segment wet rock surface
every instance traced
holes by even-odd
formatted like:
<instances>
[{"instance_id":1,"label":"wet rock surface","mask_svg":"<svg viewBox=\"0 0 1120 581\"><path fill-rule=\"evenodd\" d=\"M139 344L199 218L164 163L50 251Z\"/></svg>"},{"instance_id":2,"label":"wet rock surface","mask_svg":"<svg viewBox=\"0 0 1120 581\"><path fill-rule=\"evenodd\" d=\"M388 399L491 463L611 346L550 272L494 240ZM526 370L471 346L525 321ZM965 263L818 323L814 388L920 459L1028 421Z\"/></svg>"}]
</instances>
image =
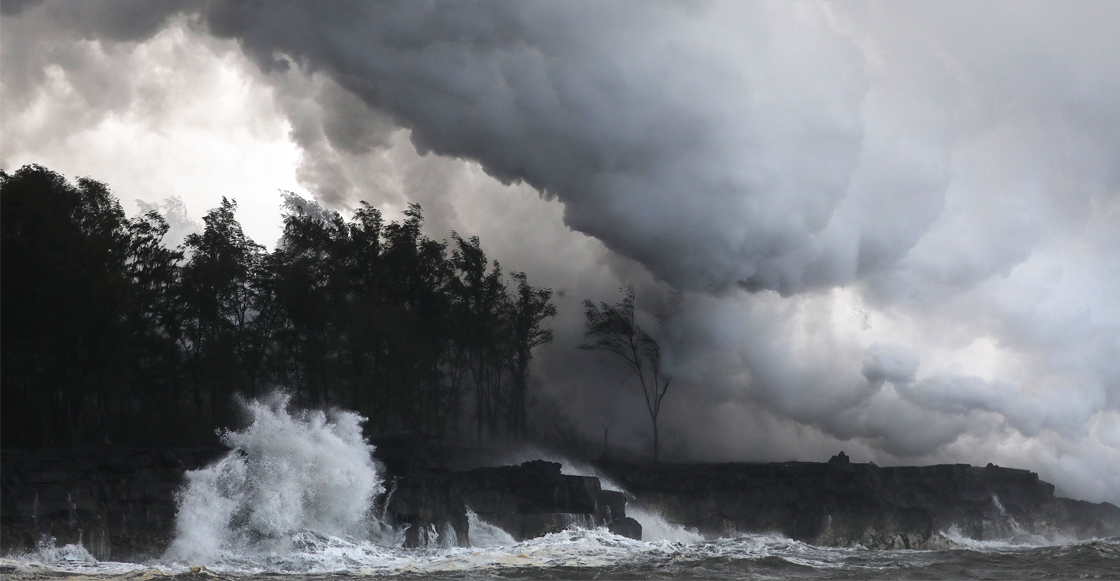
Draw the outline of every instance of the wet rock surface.
<instances>
[{"instance_id":1,"label":"wet rock surface","mask_svg":"<svg viewBox=\"0 0 1120 581\"><path fill-rule=\"evenodd\" d=\"M174 534L175 498L185 471L202 467L224 455L228 449L216 448L106 449L67 449L24 451L6 450L0 452L0 550L4 554L35 549L41 541L54 538L59 546L80 542L97 559L146 558L161 555Z\"/></svg>"},{"instance_id":2,"label":"wet rock surface","mask_svg":"<svg viewBox=\"0 0 1120 581\"><path fill-rule=\"evenodd\" d=\"M406 546L421 545L435 533L439 546L454 544L466 546L469 542L466 509L473 510L483 521L501 528L518 540L538 537L576 525L590 527L606 525L616 519L625 517L625 494L602 490L598 478L561 474L561 464L537 460L514 466L479 468L463 471L429 469L394 477L389 485L392 494L387 497L386 514L394 525L410 525L405 542Z\"/></svg>"},{"instance_id":3,"label":"wet rock surface","mask_svg":"<svg viewBox=\"0 0 1120 581\"><path fill-rule=\"evenodd\" d=\"M715 537L744 532L775 532L814 544L876 548L938 549L949 545L939 533L955 526L962 538L1005 539L1034 534L1060 534L1072 539L1120 535L1120 507L1054 497L1054 488L1026 470L960 465L880 468L872 464L852 464L839 457L831 463L711 464L599 464L600 469L635 496L631 501L664 515L667 520ZM223 448L191 449L117 449L6 451L0 452L0 552L34 550L42 539L54 538L57 545L81 542L94 557L103 560L137 560L161 555L174 536L175 498L185 471L203 467L228 452ZM641 525L626 515L627 498L623 493L603 490L597 478L562 474L560 464L538 460L519 465L455 470L443 469L415 454L385 444L386 494L377 500L374 514L403 531L406 546L467 546L470 542L470 509L484 522L500 527L518 541L576 526L605 526L617 534L640 539Z\"/></svg>"},{"instance_id":4,"label":"wet rock surface","mask_svg":"<svg viewBox=\"0 0 1120 581\"><path fill-rule=\"evenodd\" d=\"M205 467L229 451L225 448L168 449L73 449L0 452L0 553L31 551L44 541L53 546L80 543L98 560L133 560L159 557L169 545L175 533L176 496L186 471ZM470 534L467 509L474 510L481 520L500 527L517 540L537 537L575 525L600 527L625 516L625 497L622 493L602 490L598 478L561 474L561 464L541 461L526 462L522 465L454 471L433 467L418 454L410 457L407 438L398 446L383 443L385 461L379 453L377 458L387 467L385 496L378 499L375 514L404 532L404 546L468 546Z\"/></svg>"},{"instance_id":5,"label":"wet rock surface","mask_svg":"<svg viewBox=\"0 0 1120 581\"><path fill-rule=\"evenodd\" d=\"M642 540L642 527L640 523L634 519L629 517L624 517L613 521L608 525L608 529L611 533L637 540Z\"/></svg>"},{"instance_id":6,"label":"wet rock surface","mask_svg":"<svg viewBox=\"0 0 1120 581\"><path fill-rule=\"evenodd\" d=\"M949 547L940 532L956 528L961 537L976 539L1011 539L1028 535L1057 535L1082 539L1120 535L1120 508L1108 503L1099 504L1054 497L1054 486L1042 481L1033 472L992 466L944 465L920 467L879 467L873 464L853 464L840 454L828 463L633 464L605 463L599 467L636 498L635 503L658 511L670 522L693 528L710 538L745 532L778 532L796 540L831 546L861 546L883 549L937 549Z\"/></svg>"}]
</instances>

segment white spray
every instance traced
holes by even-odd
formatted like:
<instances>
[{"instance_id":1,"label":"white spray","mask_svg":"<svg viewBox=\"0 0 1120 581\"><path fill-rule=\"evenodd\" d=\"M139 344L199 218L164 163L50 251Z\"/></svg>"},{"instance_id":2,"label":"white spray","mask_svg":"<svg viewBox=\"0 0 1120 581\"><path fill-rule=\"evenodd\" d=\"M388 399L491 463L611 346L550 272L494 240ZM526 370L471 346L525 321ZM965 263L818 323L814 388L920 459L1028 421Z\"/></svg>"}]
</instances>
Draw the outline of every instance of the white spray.
<instances>
[{"instance_id":1,"label":"white spray","mask_svg":"<svg viewBox=\"0 0 1120 581\"><path fill-rule=\"evenodd\" d=\"M384 490L372 455L373 449L361 435L362 416L344 411L287 413L290 397L284 394L275 395L243 404L251 423L245 430L223 432L222 441L232 450L215 465L186 473L187 483L179 496L175 539L165 555L170 560L192 562L211 562L222 555L257 550L272 552L285 550L294 534L304 531L342 537L369 537L372 522L371 501Z\"/></svg>"}]
</instances>

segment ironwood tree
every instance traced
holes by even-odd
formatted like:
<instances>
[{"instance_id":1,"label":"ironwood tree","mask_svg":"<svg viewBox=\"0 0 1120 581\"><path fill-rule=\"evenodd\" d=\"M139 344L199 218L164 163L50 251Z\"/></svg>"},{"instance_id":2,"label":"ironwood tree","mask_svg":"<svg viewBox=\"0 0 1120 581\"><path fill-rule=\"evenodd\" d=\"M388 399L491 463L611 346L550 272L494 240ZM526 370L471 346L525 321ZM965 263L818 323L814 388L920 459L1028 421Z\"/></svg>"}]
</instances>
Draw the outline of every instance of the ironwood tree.
<instances>
[{"instance_id":1,"label":"ironwood tree","mask_svg":"<svg viewBox=\"0 0 1120 581\"><path fill-rule=\"evenodd\" d=\"M617 304L600 303L599 307L589 300L584 301L586 327L584 337L590 341L578 346L579 349L609 352L614 355L625 364L629 372L628 378L632 375L636 379L643 396L652 426L654 463L659 462L659 449L660 415L663 402L671 382L670 378L663 376L660 367L660 347L657 341L635 322L635 294L632 286L625 289L623 299Z\"/></svg>"},{"instance_id":2,"label":"ironwood tree","mask_svg":"<svg viewBox=\"0 0 1120 581\"><path fill-rule=\"evenodd\" d=\"M215 430L238 421L234 400L278 387L289 391L301 407L345 406L366 416L370 433L408 430L438 445L455 442L471 424L477 441L526 436L530 360L534 349L552 340L543 323L556 314L549 289L531 287L524 272L505 277L499 265L487 258L478 239L451 234L452 245L425 236L420 206L409 206L402 220L386 222L378 209L362 203L349 220L293 194L285 194L283 236L271 253L245 235L236 217L236 202L226 199L204 216L204 228L173 249L162 244L169 225L156 211L129 219L107 186L85 177L73 183L45 168L33 165L0 175L2 218L2 437L5 447L105 444L179 445L217 442Z\"/></svg>"}]
</instances>

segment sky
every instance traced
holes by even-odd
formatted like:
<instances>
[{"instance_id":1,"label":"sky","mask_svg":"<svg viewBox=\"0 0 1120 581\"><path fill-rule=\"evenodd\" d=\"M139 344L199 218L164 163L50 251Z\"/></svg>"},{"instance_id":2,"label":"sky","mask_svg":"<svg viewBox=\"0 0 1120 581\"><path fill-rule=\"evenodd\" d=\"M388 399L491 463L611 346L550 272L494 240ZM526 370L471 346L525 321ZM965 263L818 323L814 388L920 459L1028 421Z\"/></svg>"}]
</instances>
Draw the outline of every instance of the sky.
<instances>
[{"instance_id":1,"label":"sky","mask_svg":"<svg viewBox=\"0 0 1120 581\"><path fill-rule=\"evenodd\" d=\"M674 379L663 411L663 458L702 461L823 461L842 449L855 461L881 464L988 463L1034 470L1066 496L1120 504L1120 34L1120 2L491 2L190 2L5 0L0 6L0 167L9 172L29 162L109 183L130 214L155 206L172 218L168 244L177 244L224 195L235 199L247 234L272 248L280 235L281 190L295 191L345 215L364 199L396 218L410 201L422 204L429 236L478 235L489 256L556 292L555 341L534 353L535 423L558 434L601 443L605 427L615 453L648 454L651 435L644 404L621 367L604 354L582 351L582 300L616 302L627 285L635 287L639 320L663 345L663 371Z\"/></svg>"}]
</instances>

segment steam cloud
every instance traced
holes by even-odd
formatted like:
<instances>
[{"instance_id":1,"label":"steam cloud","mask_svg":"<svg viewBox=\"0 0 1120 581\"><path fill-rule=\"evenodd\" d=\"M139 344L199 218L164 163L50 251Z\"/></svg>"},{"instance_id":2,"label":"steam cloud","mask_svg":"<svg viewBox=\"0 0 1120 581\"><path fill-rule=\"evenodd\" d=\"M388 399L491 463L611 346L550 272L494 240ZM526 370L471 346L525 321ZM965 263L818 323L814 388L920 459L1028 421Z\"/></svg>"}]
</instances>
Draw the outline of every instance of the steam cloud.
<instances>
[{"instance_id":1,"label":"steam cloud","mask_svg":"<svg viewBox=\"0 0 1120 581\"><path fill-rule=\"evenodd\" d=\"M1120 502L1120 238L1120 39L1114 32L1120 9L1116 4L1011 3L532 3L480 2L331 3L217 2L169 9L148 3L5 5L5 17L48 22L37 38L82 38L135 43L176 22L240 44L291 126L291 138L303 151L298 178L330 206L345 207L373 192L397 202L419 196L441 232L453 226L456 196L482 205L485 195L455 189L470 178L445 158L466 159L504 183L524 183L562 206L564 225L601 241L611 253L576 252L582 265L563 264L540 249L544 282L568 291L554 346L538 356L536 372L580 433L593 435L610 422L616 444L640 448L645 420L617 388L610 366L569 349L579 341L578 299L608 299L619 282L636 282L643 314L665 316L661 336L681 404L670 409L666 433L679 458L819 459L835 452L840 439L857 460L997 462L1036 469L1070 495ZM46 77L5 39L4 108L25 107ZM386 175L417 185L387 194ZM492 222L485 242L516 226ZM663 300L668 289L684 291L679 300ZM515 253L516 240L491 252Z\"/></svg>"}]
</instances>

